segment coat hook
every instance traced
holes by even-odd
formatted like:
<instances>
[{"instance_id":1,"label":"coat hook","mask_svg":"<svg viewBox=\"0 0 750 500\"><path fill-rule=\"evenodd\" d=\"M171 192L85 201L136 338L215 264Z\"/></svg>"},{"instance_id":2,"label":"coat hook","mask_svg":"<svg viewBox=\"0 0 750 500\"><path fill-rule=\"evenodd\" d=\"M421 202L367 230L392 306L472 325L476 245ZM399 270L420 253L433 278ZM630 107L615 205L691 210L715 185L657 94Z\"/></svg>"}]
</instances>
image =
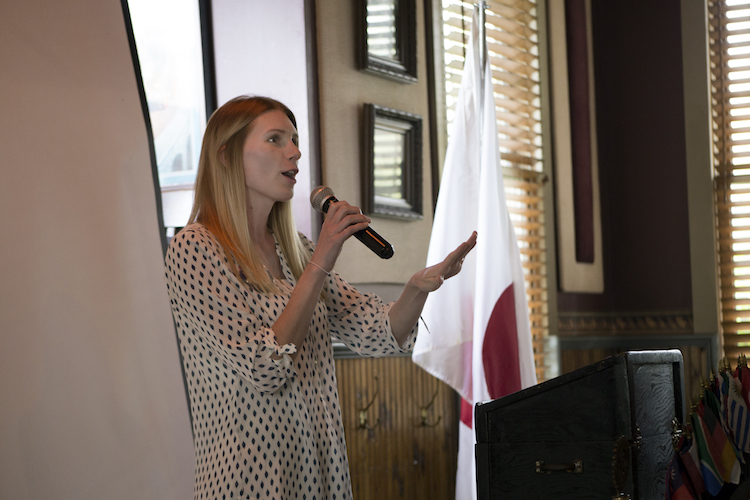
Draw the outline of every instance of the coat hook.
<instances>
[{"instance_id":1,"label":"coat hook","mask_svg":"<svg viewBox=\"0 0 750 500\"><path fill-rule=\"evenodd\" d=\"M358 429L374 430L376 428L382 423L379 417L373 427L368 424L368 417L367 412L374 402L378 395L379 391L378 377L374 376L376 386L376 390L373 396L371 401L363 408L359 409L359 424Z\"/></svg>"},{"instance_id":2,"label":"coat hook","mask_svg":"<svg viewBox=\"0 0 750 500\"><path fill-rule=\"evenodd\" d=\"M437 388L430 401L427 405L420 408L421 423L416 427L435 427L441 422L442 416L438 417L437 421L431 424L428 423L428 411L433 405L440 388Z\"/></svg>"}]
</instances>

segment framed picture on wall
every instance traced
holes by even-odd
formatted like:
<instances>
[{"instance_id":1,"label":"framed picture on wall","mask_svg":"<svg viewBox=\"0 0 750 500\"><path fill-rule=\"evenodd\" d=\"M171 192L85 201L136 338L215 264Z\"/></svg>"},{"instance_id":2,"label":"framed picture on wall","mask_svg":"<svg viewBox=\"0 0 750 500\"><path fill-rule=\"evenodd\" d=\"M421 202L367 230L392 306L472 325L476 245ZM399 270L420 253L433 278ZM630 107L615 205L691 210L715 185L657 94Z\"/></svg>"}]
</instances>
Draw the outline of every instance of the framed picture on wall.
<instances>
[{"instance_id":1,"label":"framed picture on wall","mask_svg":"<svg viewBox=\"0 0 750 500\"><path fill-rule=\"evenodd\" d=\"M366 103L364 107L363 194L362 207L364 214L414 220L423 218L422 196L422 116Z\"/></svg>"},{"instance_id":2,"label":"framed picture on wall","mask_svg":"<svg viewBox=\"0 0 750 500\"><path fill-rule=\"evenodd\" d=\"M358 32L357 37L358 62L360 70L404 83L413 83L417 81L416 7L415 0L355 0L358 2L357 17Z\"/></svg>"}]
</instances>

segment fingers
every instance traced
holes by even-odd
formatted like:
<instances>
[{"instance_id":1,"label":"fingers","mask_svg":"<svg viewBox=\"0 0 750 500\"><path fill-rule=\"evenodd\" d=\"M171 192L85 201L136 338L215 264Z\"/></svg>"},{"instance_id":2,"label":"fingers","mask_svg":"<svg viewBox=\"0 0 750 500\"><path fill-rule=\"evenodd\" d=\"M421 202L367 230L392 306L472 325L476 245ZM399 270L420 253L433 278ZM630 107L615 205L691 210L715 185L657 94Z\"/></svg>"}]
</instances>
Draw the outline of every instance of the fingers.
<instances>
[{"instance_id":1,"label":"fingers","mask_svg":"<svg viewBox=\"0 0 750 500\"><path fill-rule=\"evenodd\" d=\"M470 237L465 242L460 245L452 252L447 256L446 261L452 263L462 261L475 246L477 239L477 234L475 230Z\"/></svg>"},{"instance_id":2,"label":"fingers","mask_svg":"<svg viewBox=\"0 0 750 500\"><path fill-rule=\"evenodd\" d=\"M355 233L366 228L371 221L369 217L362 214L359 208L351 205L344 201L331 203L324 220L315 250L316 262L326 269L330 269L334 267L345 241Z\"/></svg>"},{"instance_id":3,"label":"fingers","mask_svg":"<svg viewBox=\"0 0 750 500\"><path fill-rule=\"evenodd\" d=\"M340 245L353 234L361 230L366 229L371 221L370 218L362 214L360 209L349 204L345 201L332 203L329 208L322 229L320 239L332 238Z\"/></svg>"},{"instance_id":4,"label":"fingers","mask_svg":"<svg viewBox=\"0 0 750 500\"><path fill-rule=\"evenodd\" d=\"M441 264L442 269L445 279L449 278L459 273L461 270L464 260L471 250L475 247L477 239L477 234L475 230L468 239L447 256L445 260Z\"/></svg>"},{"instance_id":5,"label":"fingers","mask_svg":"<svg viewBox=\"0 0 750 500\"><path fill-rule=\"evenodd\" d=\"M460 260L463 261L463 260L475 246L477 241L477 233L478 232L474 231L468 240L459 246L460 253L459 251Z\"/></svg>"},{"instance_id":6,"label":"fingers","mask_svg":"<svg viewBox=\"0 0 750 500\"><path fill-rule=\"evenodd\" d=\"M331 204L325 218L326 222L331 222L332 224L336 224L348 218L350 223L371 222L370 218L362 214L361 210L357 207L351 205L344 201L339 201Z\"/></svg>"},{"instance_id":7,"label":"fingers","mask_svg":"<svg viewBox=\"0 0 750 500\"><path fill-rule=\"evenodd\" d=\"M475 247L477 240L478 235L476 231L474 231L471 236L467 239L467 241L462 244L461 247L465 247L465 252L464 250L463 257L464 257Z\"/></svg>"}]
</instances>

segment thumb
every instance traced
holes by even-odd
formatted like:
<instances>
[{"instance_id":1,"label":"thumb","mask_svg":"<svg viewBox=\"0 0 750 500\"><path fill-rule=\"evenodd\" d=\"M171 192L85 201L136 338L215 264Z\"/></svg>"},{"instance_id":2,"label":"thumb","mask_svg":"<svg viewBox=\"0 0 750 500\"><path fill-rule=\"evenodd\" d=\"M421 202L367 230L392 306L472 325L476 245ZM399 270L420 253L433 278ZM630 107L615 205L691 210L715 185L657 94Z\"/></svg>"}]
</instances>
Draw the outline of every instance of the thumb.
<instances>
[{"instance_id":1,"label":"thumb","mask_svg":"<svg viewBox=\"0 0 750 500\"><path fill-rule=\"evenodd\" d=\"M441 287L444 282L445 279L443 275L437 275L431 279L432 289L433 291L436 290Z\"/></svg>"}]
</instances>

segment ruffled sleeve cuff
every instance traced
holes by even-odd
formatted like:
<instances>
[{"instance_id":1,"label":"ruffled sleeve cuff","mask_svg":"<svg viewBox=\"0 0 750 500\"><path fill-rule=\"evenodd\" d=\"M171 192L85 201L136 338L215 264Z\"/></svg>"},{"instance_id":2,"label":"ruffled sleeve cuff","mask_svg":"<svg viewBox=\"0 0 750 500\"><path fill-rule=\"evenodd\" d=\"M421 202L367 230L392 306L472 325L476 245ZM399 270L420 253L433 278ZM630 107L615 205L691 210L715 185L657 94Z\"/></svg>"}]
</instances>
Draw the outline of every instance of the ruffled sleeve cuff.
<instances>
[{"instance_id":1,"label":"ruffled sleeve cuff","mask_svg":"<svg viewBox=\"0 0 750 500\"><path fill-rule=\"evenodd\" d=\"M294 344L287 344L281 345L262 342L258 349L256 357L255 368L252 373L254 381L259 389L274 392L284 385L287 380L292 380L296 375L291 355L298 351Z\"/></svg>"},{"instance_id":2,"label":"ruffled sleeve cuff","mask_svg":"<svg viewBox=\"0 0 750 500\"><path fill-rule=\"evenodd\" d=\"M412 352L416 338L419 322L415 325L402 345L399 344L392 331L390 316L390 310L394 303L392 302L385 307L385 329L391 340L393 346L396 353L408 353Z\"/></svg>"}]
</instances>

